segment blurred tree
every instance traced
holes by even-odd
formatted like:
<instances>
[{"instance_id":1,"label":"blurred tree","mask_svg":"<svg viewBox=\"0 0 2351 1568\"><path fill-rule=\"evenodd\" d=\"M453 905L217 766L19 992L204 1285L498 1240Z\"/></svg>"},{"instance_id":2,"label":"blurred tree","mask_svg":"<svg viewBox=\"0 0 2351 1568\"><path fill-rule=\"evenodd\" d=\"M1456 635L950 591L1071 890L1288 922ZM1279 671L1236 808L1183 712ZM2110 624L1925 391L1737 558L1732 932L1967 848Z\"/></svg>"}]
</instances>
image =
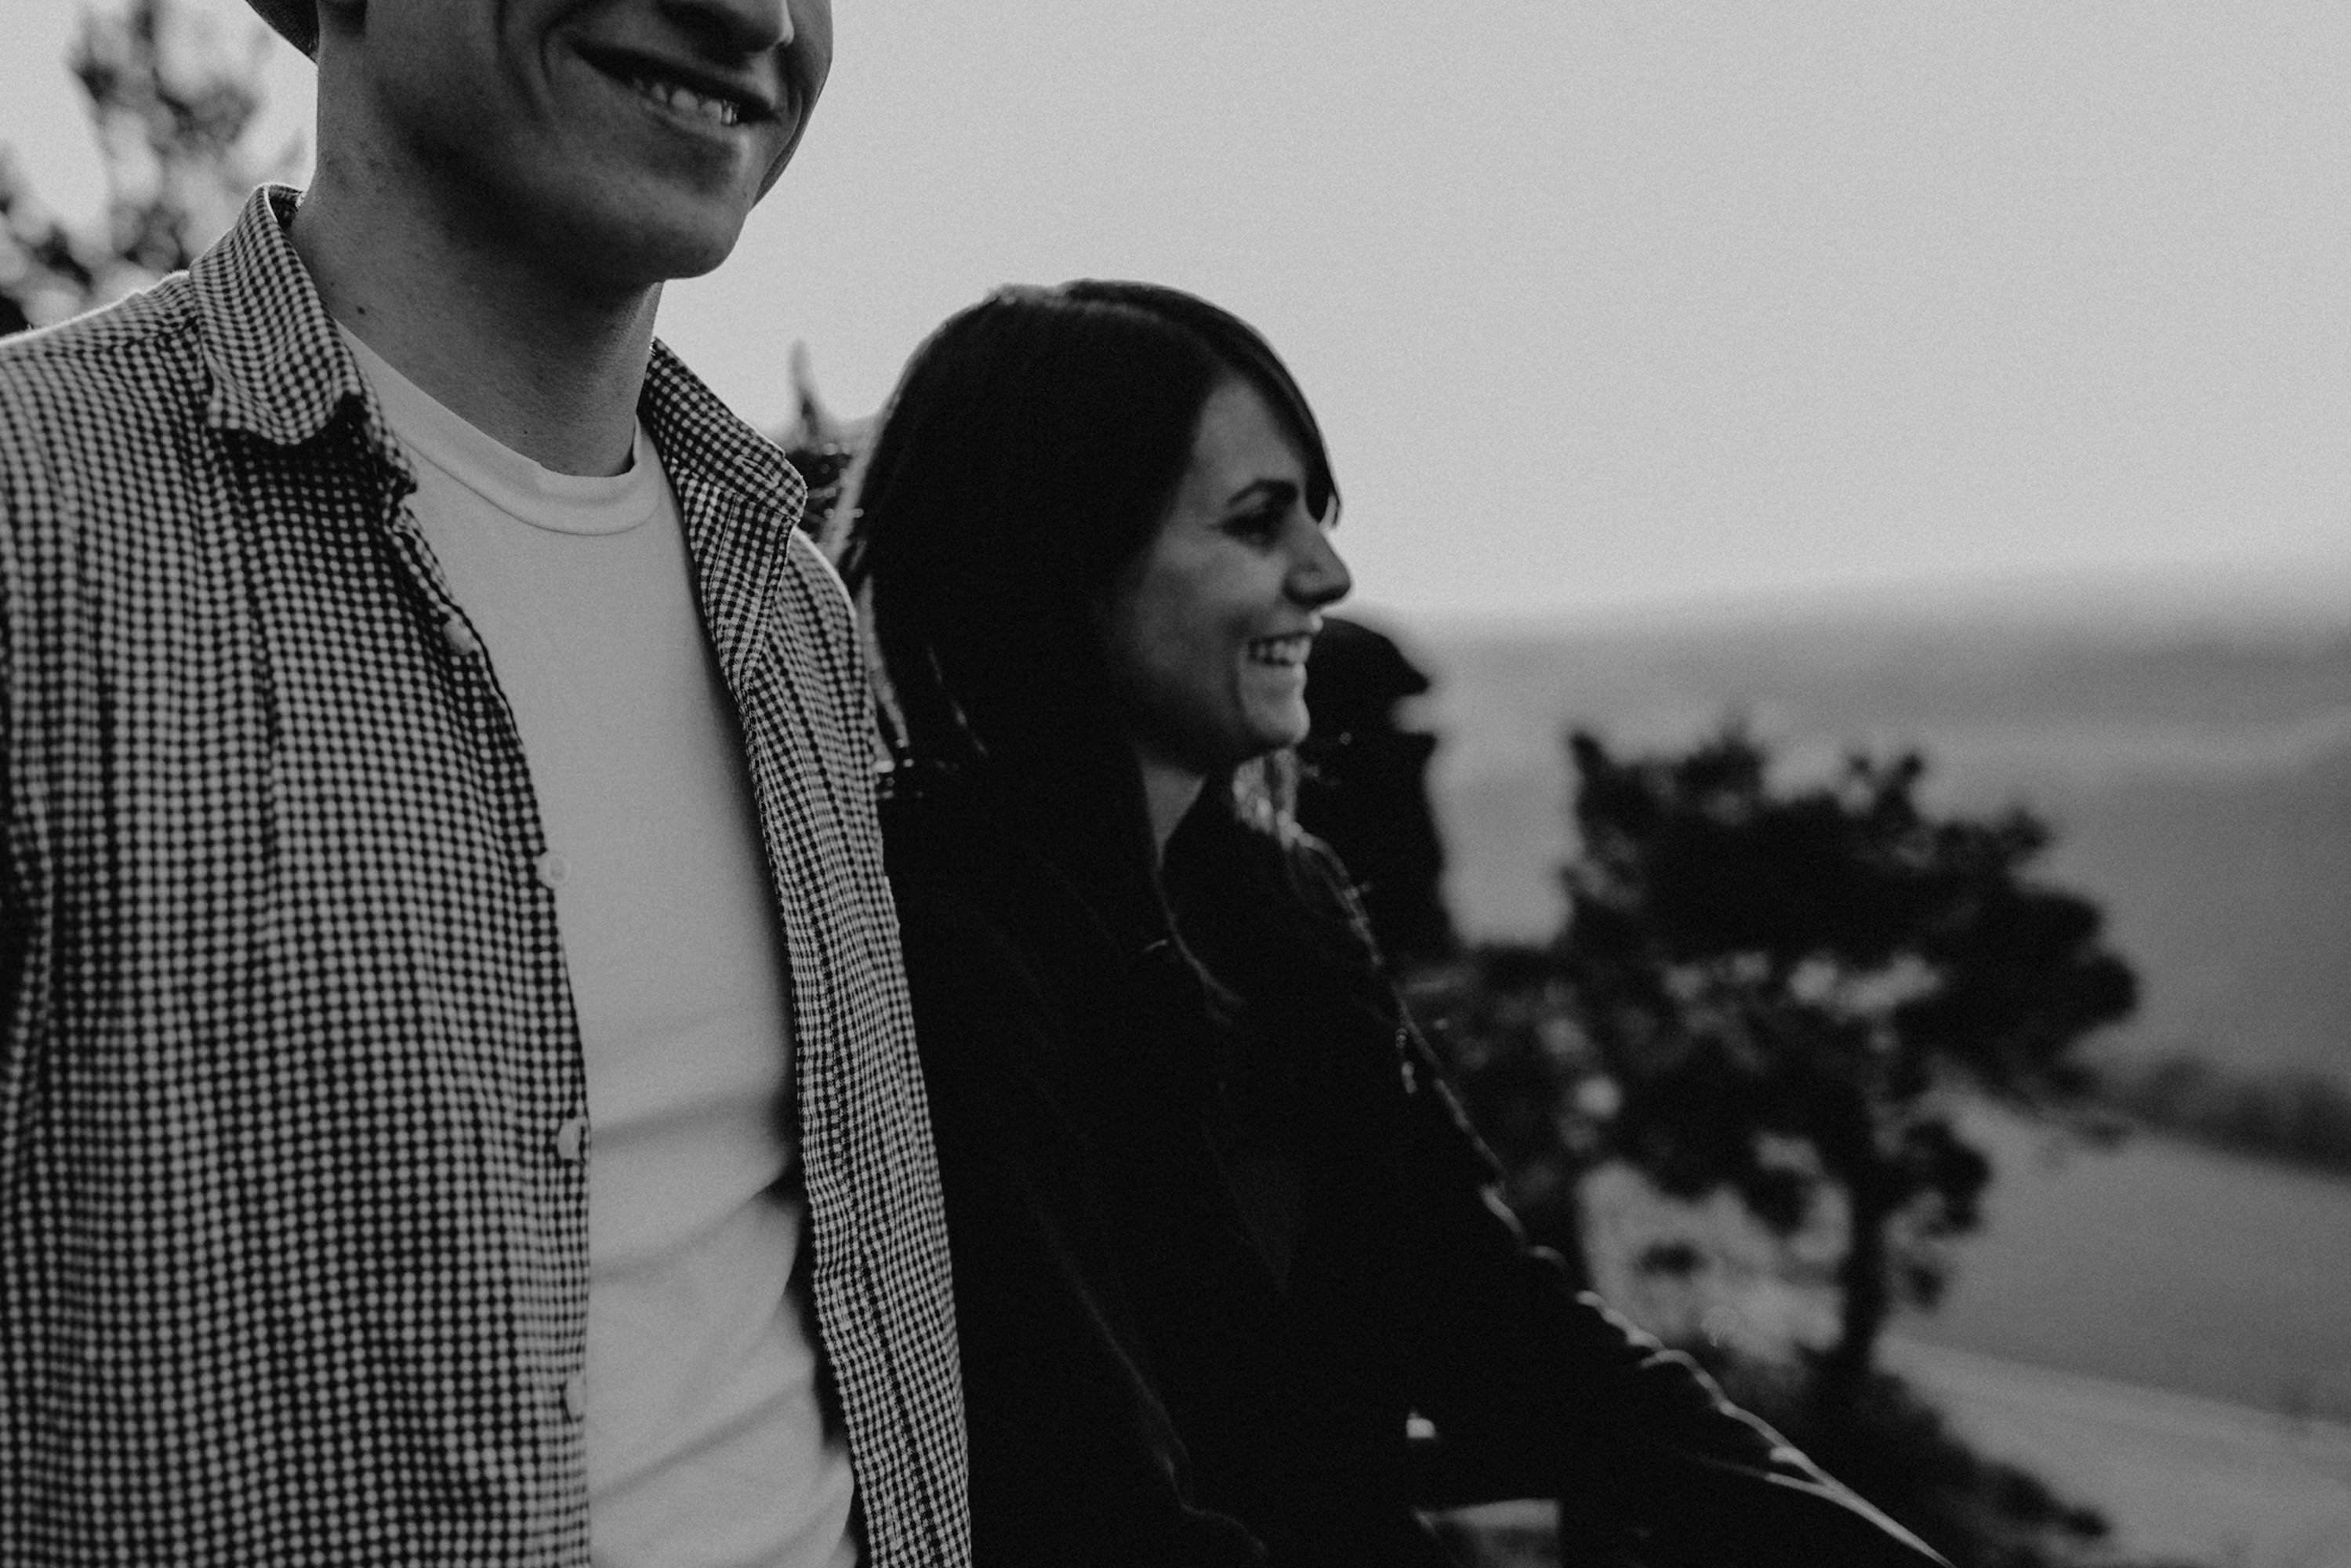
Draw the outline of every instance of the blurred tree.
<instances>
[{"instance_id":1,"label":"blurred tree","mask_svg":"<svg viewBox=\"0 0 2351 1568\"><path fill-rule=\"evenodd\" d=\"M834 515L857 461L869 444L876 423L875 418L844 419L832 414L818 394L806 345L796 341L789 354L789 371L795 395L796 415L790 423L768 433L802 477L808 489L799 527L831 550L840 545ZM849 518L837 519L843 528Z\"/></svg>"},{"instance_id":2,"label":"blurred tree","mask_svg":"<svg viewBox=\"0 0 2351 1568\"><path fill-rule=\"evenodd\" d=\"M1849 1406L1865 1385L1880 1334L1901 1301L1932 1303L1945 1278L1939 1242L1976 1227L1990 1164L1956 1130L1939 1086L1954 1080L2035 1113L2082 1108L2095 1082L2074 1049L2092 1030L2129 1012L2137 992L2132 970L2101 944L2101 913L2087 900L2028 881L2023 873L2050 842L2046 827L2022 809L1984 820L1931 815L1917 801L1921 757L1852 758L1831 783L1785 793L1771 787L1766 749L1734 725L1685 756L1617 759L1591 734L1572 736L1581 856L1565 872L1572 912L1555 954L1590 1040L1623 1092L1609 1142L1668 1194L1689 1198L1728 1187L1765 1224L1784 1236L1804 1224L1824 1187L1842 1196L1847 1230L1837 1270L1841 1332L1819 1360L1817 1391L1825 1406Z\"/></svg>"},{"instance_id":3,"label":"blurred tree","mask_svg":"<svg viewBox=\"0 0 2351 1568\"><path fill-rule=\"evenodd\" d=\"M86 246L34 198L8 149L0 148L0 337L62 319L84 308L97 289L94 273L84 254Z\"/></svg>"},{"instance_id":4,"label":"blurred tree","mask_svg":"<svg viewBox=\"0 0 2351 1568\"><path fill-rule=\"evenodd\" d=\"M1504 1197L1533 1241L1558 1252L1580 1287L1592 1283L1578 1185L1607 1154L1607 1125L1620 1100L1617 1090L1576 1021L1573 997L1550 952L1534 946L1481 944L1459 952L1452 960L1411 970L1402 977L1408 1006L1437 1052L1473 1125L1504 1170Z\"/></svg>"},{"instance_id":5,"label":"blurred tree","mask_svg":"<svg viewBox=\"0 0 2351 1568\"><path fill-rule=\"evenodd\" d=\"M120 11L87 14L67 63L84 92L106 172L110 194L100 233L76 234L37 202L15 162L0 152L0 333L47 323L126 294L188 264L226 228L255 183L289 170L299 155L291 146L257 162L244 145L262 102L261 72L275 36L255 20L241 54L232 55L180 0L131 0Z\"/></svg>"}]
</instances>

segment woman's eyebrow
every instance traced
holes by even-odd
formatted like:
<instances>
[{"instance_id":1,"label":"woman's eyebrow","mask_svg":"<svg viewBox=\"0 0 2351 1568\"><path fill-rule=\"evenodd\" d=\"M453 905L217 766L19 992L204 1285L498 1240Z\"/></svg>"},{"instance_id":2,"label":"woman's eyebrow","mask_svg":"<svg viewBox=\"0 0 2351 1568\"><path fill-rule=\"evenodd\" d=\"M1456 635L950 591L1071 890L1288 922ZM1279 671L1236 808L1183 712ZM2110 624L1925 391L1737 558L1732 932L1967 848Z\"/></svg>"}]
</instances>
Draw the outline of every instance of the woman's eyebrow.
<instances>
[{"instance_id":1,"label":"woman's eyebrow","mask_svg":"<svg viewBox=\"0 0 2351 1568\"><path fill-rule=\"evenodd\" d=\"M1301 493L1301 486L1294 481L1278 478L1259 478L1244 486L1230 496L1226 504L1229 509L1261 497L1286 506L1295 501Z\"/></svg>"}]
</instances>

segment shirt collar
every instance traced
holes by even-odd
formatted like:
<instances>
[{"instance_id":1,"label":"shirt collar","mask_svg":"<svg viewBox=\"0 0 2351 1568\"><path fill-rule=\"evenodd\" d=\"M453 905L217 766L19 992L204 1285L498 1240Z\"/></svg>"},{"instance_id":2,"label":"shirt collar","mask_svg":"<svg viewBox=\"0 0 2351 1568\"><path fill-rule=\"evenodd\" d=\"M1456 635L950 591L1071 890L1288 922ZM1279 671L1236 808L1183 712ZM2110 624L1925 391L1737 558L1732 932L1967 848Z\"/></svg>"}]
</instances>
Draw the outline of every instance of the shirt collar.
<instances>
[{"instance_id":1,"label":"shirt collar","mask_svg":"<svg viewBox=\"0 0 2351 1568\"><path fill-rule=\"evenodd\" d=\"M806 486L778 447L736 414L696 378L666 345L655 340L638 409L669 466L696 470L726 488L770 502L784 501L786 528L798 521Z\"/></svg>"},{"instance_id":2,"label":"shirt collar","mask_svg":"<svg viewBox=\"0 0 2351 1568\"><path fill-rule=\"evenodd\" d=\"M246 432L281 446L297 446L316 438L349 407L381 455L397 470L404 464L372 410L372 394L287 235L301 193L288 186L265 184L250 198L233 229L190 267L198 329L210 377L205 420L209 428ZM714 581L749 591L735 593L732 615L715 615L713 630L724 646L750 637L801 510L806 487L779 449L729 410L664 344L654 341L638 409L670 473L696 559L718 567ZM705 591L705 613L719 610Z\"/></svg>"},{"instance_id":3,"label":"shirt collar","mask_svg":"<svg viewBox=\"0 0 2351 1568\"><path fill-rule=\"evenodd\" d=\"M255 191L230 233L190 267L199 328L212 380L206 422L214 428L246 431L279 444L299 444L324 430L350 398L366 402L367 387L287 233L301 197L294 188L271 183ZM798 495L802 486L779 450L728 410L664 345L655 341L639 408L667 461L701 469L732 489L761 496Z\"/></svg>"},{"instance_id":4,"label":"shirt collar","mask_svg":"<svg viewBox=\"0 0 2351 1568\"><path fill-rule=\"evenodd\" d=\"M805 495L804 484L778 449L730 411L656 340L639 402L639 413L659 451L680 509L705 627L730 685L747 679L751 666L768 653L778 591Z\"/></svg>"},{"instance_id":5,"label":"shirt collar","mask_svg":"<svg viewBox=\"0 0 2351 1568\"><path fill-rule=\"evenodd\" d=\"M232 230L189 269L202 350L211 379L204 418L209 428L249 433L277 445L298 445L318 436L352 399L365 404L367 388L287 233L300 194L286 185L265 185L254 192Z\"/></svg>"}]
</instances>

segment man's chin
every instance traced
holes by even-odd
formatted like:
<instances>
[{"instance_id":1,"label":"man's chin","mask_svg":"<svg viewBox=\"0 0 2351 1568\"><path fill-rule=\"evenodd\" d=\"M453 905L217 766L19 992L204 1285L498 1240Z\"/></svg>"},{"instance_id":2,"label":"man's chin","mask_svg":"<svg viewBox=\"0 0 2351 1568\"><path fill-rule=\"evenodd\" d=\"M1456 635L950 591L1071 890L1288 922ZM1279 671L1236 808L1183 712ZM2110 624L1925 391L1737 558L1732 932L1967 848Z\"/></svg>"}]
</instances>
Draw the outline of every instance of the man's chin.
<instances>
[{"instance_id":1,"label":"man's chin","mask_svg":"<svg viewBox=\"0 0 2351 1568\"><path fill-rule=\"evenodd\" d=\"M559 248L559 263L578 271L587 280L623 291L656 287L664 282L702 277L720 267L732 253L740 235L743 220L711 218L697 222L648 223L641 221L587 227Z\"/></svg>"}]
</instances>

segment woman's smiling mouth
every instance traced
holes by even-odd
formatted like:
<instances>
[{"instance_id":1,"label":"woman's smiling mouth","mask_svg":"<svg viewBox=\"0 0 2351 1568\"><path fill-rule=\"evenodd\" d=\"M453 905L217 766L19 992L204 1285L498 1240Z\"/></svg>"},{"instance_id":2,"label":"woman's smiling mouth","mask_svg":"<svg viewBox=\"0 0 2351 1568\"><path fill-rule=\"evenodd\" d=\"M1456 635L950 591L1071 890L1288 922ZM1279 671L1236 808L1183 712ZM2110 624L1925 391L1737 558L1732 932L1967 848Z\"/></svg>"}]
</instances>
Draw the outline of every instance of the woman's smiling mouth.
<instances>
[{"instance_id":1,"label":"woman's smiling mouth","mask_svg":"<svg viewBox=\"0 0 2351 1568\"><path fill-rule=\"evenodd\" d=\"M1301 666L1308 657L1313 636L1310 632L1282 636L1252 640L1245 646L1248 656L1253 663L1287 667Z\"/></svg>"}]
</instances>

